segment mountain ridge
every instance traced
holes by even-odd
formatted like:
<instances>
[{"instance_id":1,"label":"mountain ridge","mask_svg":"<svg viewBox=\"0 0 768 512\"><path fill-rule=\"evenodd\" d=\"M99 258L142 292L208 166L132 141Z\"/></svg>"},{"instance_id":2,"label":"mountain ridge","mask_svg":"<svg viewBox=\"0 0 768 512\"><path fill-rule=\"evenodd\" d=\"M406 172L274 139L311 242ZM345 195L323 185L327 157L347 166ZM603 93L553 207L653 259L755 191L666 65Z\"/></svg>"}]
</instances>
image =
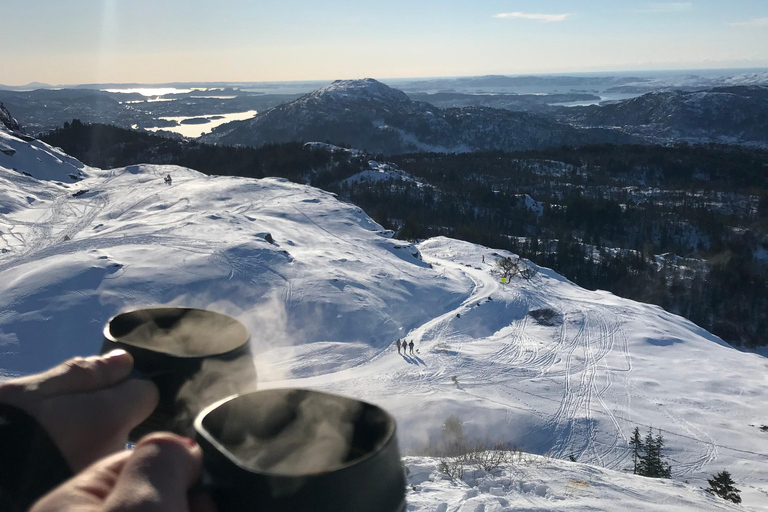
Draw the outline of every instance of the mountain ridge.
<instances>
[{"instance_id":1,"label":"mountain ridge","mask_svg":"<svg viewBox=\"0 0 768 512\"><path fill-rule=\"evenodd\" d=\"M562 118L580 125L596 127L616 127L628 133L656 142L687 140L691 142L752 143L768 148L768 86L749 85L718 87L702 91L664 91L648 93L636 98L599 106L575 107L562 111Z\"/></svg>"},{"instance_id":2,"label":"mountain ridge","mask_svg":"<svg viewBox=\"0 0 768 512\"><path fill-rule=\"evenodd\" d=\"M338 81L303 96L294 101L258 114L250 120L225 124L199 139L203 142L212 142L221 144L258 146L273 142L326 140L332 143L346 143L370 152L388 154L417 151L462 152L477 150L505 150L534 149L549 146L583 144L590 142L614 142L629 141L629 137L606 130L581 130L529 113L483 107L472 107L441 109L424 102L413 101L404 93L369 78L362 80L348 80Z\"/></svg>"}]
</instances>

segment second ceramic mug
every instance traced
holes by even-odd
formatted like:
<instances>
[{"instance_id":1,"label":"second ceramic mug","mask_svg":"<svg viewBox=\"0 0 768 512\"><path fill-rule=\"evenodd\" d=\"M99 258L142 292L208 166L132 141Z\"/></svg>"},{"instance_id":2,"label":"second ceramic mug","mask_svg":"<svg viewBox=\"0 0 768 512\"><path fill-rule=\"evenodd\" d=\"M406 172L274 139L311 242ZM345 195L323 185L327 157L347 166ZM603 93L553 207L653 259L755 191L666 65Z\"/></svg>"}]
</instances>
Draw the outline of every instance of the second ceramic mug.
<instances>
[{"instance_id":1,"label":"second ceramic mug","mask_svg":"<svg viewBox=\"0 0 768 512\"><path fill-rule=\"evenodd\" d=\"M180 307L159 307L139 309L119 314L109 320L104 329L104 339L101 350L102 354L118 349L124 349L134 357L134 377L151 379L158 387L160 396L159 404L151 416L131 432L130 439L134 442L147 433L164 430L188 436L193 434L193 420L203 408L224 397L255 387L256 373L250 351L248 331L240 322L226 315L206 310Z\"/></svg>"},{"instance_id":2,"label":"second ceramic mug","mask_svg":"<svg viewBox=\"0 0 768 512\"><path fill-rule=\"evenodd\" d=\"M395 419L380 407L351 398L307 389L270 389L232 396L209 406L194 420L197 439L203 450L205 478L203 485L208 489L220 512L403 512L405 508L405 477L397 443Z\"/></svg>"}]
</instances>

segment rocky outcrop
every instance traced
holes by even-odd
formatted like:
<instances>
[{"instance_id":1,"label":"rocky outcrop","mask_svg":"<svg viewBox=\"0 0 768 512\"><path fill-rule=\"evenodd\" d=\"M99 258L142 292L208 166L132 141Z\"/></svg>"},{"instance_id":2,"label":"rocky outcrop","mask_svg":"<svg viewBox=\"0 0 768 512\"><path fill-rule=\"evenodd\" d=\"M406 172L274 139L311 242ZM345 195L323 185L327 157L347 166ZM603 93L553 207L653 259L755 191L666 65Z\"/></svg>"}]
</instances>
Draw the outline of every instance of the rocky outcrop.
<instances>
[{"instance_id":1,"label":"rocky outcrop","mask_svg":"<svg viewBox=\"0 0 768 512\"><path fill-rule=\"evenodd\" d=\"M0 102L0 121L5 127L9 131L14 132L18 132L24 135L24 131L19 123L11 114L5 106Z\"/></svg>"}]
</instances>

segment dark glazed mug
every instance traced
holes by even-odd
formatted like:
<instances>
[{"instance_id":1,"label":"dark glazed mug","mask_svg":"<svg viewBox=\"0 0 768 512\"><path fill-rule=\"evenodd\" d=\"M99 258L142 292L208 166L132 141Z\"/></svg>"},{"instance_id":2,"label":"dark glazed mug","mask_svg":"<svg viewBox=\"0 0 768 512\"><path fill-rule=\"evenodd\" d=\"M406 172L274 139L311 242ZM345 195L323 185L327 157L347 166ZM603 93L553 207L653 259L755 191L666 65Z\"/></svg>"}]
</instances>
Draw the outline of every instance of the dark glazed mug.
<instances>
[{"instance_id":1,"label":"dark glazed mug","mask_svg":"<svg viewBox=\"0 0 768 512\"><path fill-rule=\"evenodd\" d=\"M195 420L196 437L204 452L205 484L221 512L401 512L405 510L405 479L397 443L395 421L389 414L377 406L342 396L301 389L275 389L260 391L229 397L203 410Z\"/></svg>"},{"instance_id":2,"label":"dark glazed mug","mask_svg":"<svg viewBox=\"0 0 768 512\"><path fill-rule=\"evenodd\" d=\"M136 310L122 313L109 320L104 329L104 339L101 349L102 354L118 349L124 349L134 357L134 377L151 379L158 387L160 398L158 406L150 417L132 431L129 437L134 442L147 433L165 430L188 436L193 435L193 420L203 408L223 398L255 386L256 374L249 348L249 336L247 330L240 322L226 315L206 310L177 307L159 307Z\"/></svg>"}]
</instances>

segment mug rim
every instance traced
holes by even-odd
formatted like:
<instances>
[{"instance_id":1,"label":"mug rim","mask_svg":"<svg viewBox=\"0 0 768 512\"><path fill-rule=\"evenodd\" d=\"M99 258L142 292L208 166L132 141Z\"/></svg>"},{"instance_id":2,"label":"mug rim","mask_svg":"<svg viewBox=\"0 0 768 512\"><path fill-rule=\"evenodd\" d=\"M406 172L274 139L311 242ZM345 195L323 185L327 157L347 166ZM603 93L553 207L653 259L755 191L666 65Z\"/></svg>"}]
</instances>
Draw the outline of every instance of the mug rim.
<instances>
[{"instance_id":1,"label":"mug rim","mask_svg":"<svg viewBox=\"0 0 768 512\"><path fill-rule=\"evenodd\" d=\"M244 346L248 346L250 338L250 334L248 330L242 322L230 315L207 309L183 306L152 306L148 307L141 307L125 310L110 317L103 327L102 333L105 340L112 343L125 345L131 347L131 350L138 350L169 357L180 359L200 359L220 356L241 350ZM156 311L158 310L173 310L196 311L218 315L229 319L241 326L245 336L241 344L233 348L224 351L201 354L175 354L165 351L134 344L113 335L110 329L114 320L121 316L141 311Z\"/></svg>"},{"instance_id":2,"label":"mug rim","mask_svg":"<svg viewBox=\"0 0 768 512\"><path fill-rule=\"evenodd\" d=\"M273 478L299 478L318 477L349 468L365 462L371 459L382 452L385 447L395 439L396 425L394 418L383 408L365 401L339 394L305 388L294 388L274 388L257 390L246 393L238 393L222 399L207 406L197 415L193 423L194 430L208 443L227 459L240 469L254 475ZM321 472L313 473L304 473L295 475L254 469L246 466L225 447L202 425L206 416L221 405L241 397L271 391L302 391L351 400L376 409L382 412L388 421L387 431L382 437L382 441L363 456L337 466L331 467Z\"/></svg>"}]
</instances>

